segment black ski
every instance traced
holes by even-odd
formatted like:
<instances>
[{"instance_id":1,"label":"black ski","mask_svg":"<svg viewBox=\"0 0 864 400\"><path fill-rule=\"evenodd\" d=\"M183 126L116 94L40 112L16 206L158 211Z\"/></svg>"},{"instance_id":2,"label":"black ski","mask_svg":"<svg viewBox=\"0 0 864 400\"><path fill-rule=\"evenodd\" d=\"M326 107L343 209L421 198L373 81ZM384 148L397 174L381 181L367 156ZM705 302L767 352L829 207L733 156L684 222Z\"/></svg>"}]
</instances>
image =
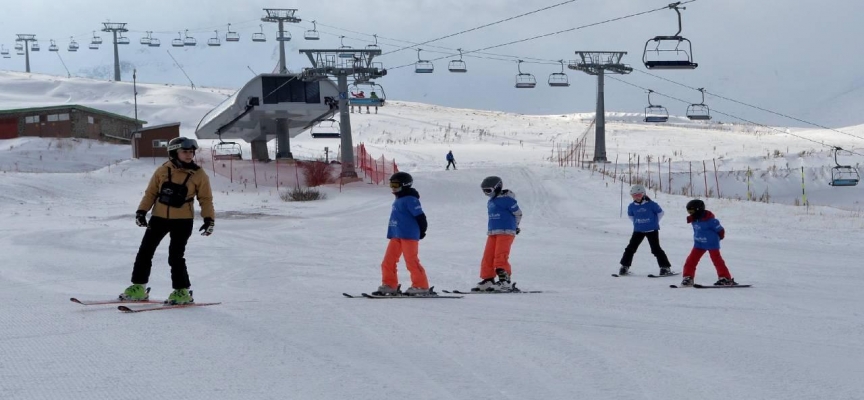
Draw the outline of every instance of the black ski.
<instances>
[{"instance_id":1,"label":"black ski","mask_svg":"<svg viewBox=\"0 0 864 400\"><path fill-rule=\"evenodd\" d=\"M654 275L652 274L646 275L650 278L659 278L673 276L680 275L680 272L672 272L665 275Z\"/></svg>"},{"instance_id":2,"label":"black ski","mask_svg":"<svg viewBox=\"0 0 864 400\"><path fill-rule=\"evenodd\" d=\"M507 291L462 291L456 290L450 291L444 290L441 292L447 293L458 294L462 295L471 294L526 294L539 293L543 293L543 291L525 291L521 290Z\"/></svg>"},{"instance_id":3,"label":"black ski","mask_svg":"<svg viewBox=\"0 0 864 400\"><path fill-rule=\"evenodd\" d=\"M359 295L353 295L346 293L341 294L347 298L352 298L384 299L393 299L400 298L398 299L411 298L421 298L425 299L434 298L461 298L464 296L451 296L431 295L433 296L425 295L426 296L408 295L401 294L399 295L395 295L379 296L366 293L362 293Z\"/></svg>"},{"instance_id":4,"label":"black ski","mask_svg":"<svg viewBox=\"0 0 864 400\"><path fill-rule=\"evenodd\" d=\"M706 285L694 284L693 287L699 289L720 289L743 288L747 288L753 286L748 284L725 285Z\"/></svg>"}]
</instances>

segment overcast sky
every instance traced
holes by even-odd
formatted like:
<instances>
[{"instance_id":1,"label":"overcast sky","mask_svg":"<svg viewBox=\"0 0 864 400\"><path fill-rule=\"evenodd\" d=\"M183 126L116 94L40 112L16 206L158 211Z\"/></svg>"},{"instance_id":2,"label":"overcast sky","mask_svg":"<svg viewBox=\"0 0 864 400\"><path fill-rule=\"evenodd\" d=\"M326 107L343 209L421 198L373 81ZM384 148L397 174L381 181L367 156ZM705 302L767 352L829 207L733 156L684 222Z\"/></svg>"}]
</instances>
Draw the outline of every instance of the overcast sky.
<instances>
[{"instance_id":1,"label":"overcast sky","mask_svg":"<svg viewBox=\"0 0 864 400\"><path fill-rule=\"evenodd\" d=\"M684 101L652 95L652 102L666 106L672 115L684 115L688 103L700 103L699 92L659 79L643 72L818 123L836 127L864 123L859 107L864 105L862 60L859 43L864 3L858 0L840 0L826 4L801 0L698 0L685 5L682 36L691 40L698 69L685 71L647 71L641 61L645 41L657 35L673 35L677 29L676 13L669 9L547 37L483 51L484 55L465 54L468 74L448 73L446 60L435 61L435 74L415 75L413 66L396 68L417 61L417 50L407 49L378 58L390 72L379 81L388 98L458 107L538 114L593 112L596 94L596 78L565 68L572 86L554 89L545 85L550 73L561 70L549 61L574 59L576 50L612 50L629 52L623 59L636 70L630 75L613 77ZM258 0L151 0L144 2L97 0L32 0L4 8L4 21L0 28L0 44L11 50L17 33L35 33L43 49L31 57L31 72L66 75L61 58L73 76L113 77L113 55L107 33L99 32L104 21L127 22L132 45L120 47L121 60L137 68L139 81L188 84L188 80L170 58L169 50L196 85L238 88L253 76L250 69L258 73L272 71L278 60L276 24L260 22L265 7L295 7L302 22L288 27L294 38L287 46L289 69L297 71L310 64L297 50L309 48L338 48L343 34L344 44L358 49L370 44L375 33L384 53L408 46L560 3L566 0L410 0L347 0L278 2ZM580 0L486 28L420 46L424 60L456 54L454 49L475 50L663 7L669 0ZM643 112L648 95L640 89L612 79L606 79L606 111ZM768 124L799 126L804 124L708 96L705 101L713 110ZM538 82L536 89L514 89L518 58L523 58L522 71L534 74ZM217 29L222 40L229 22L242 41L211 48L205 44ZM169 43L186 29L199 41L195 48L172 48ZM0 59L0 69L24 71L24 59L13 52L13 59ZM162 41L162 47L153 50L137 43L147 30ZM317 20L321 41L303 41L303 31L312 28L311 20ZM99 50L87 49L94 29L105 42ZM251 35L259 30L263 23L266 43L252 43ZM72 35L82 48L76 54L65 51ZM56 55L45 51L53 38L61 49ZM735 121L727 116L715 114L718 120ZM131 80L131 73L124 73L123 80Z\"/></svg>"}]
</instances>

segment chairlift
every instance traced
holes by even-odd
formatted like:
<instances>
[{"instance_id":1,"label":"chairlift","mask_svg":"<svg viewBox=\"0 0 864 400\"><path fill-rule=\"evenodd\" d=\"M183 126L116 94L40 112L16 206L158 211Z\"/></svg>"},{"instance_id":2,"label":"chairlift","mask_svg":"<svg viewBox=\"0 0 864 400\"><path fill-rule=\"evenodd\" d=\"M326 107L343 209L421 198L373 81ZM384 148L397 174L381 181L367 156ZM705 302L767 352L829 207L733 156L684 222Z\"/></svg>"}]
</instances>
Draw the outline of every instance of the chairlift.
<instances>
[{"instance_id":1,"label":"chairlift","mask_svg":"<svg viewBox=\"0 0 864 400\"><path fill-rule=\"evenodd\" d=\"M184 47L185 45L183 40L183 36L182 32L178 32L178 38L172 40L172 46L175 47Z\"/></svg>"},{"instance_id":2,"label":"chairlift","mask_svg":"<svg viewBox=\"0 0 864 400\"><path fill-rule=\"evenodd\" d=\"M341 124L334 119L327 119L311 126L310 133L312 138L321 139L336 139L341 138Z\"/></svg>"},{"instance_id":3,"label":"chairlift","mask_svg":"<svg viewBox=\"0 0 864 400\"><path fill-rule=\"evenodd\" d=\"M39 42L33 42L31 46L31 51L36 52L36 51L40 51L40 47L38 43Z\"/></svg>"},{"instance_id":4,"label":"chairlift","mask_svg":"<svg viewBox=\"0 0 864 400\"><path fill-rule=\"evenodd\" d=\"M93 36L91 40L91 44L97 45L97 47L102 44L102 38L96 35L95 31L93 31Z\"/></svg>"},{"instance_id":5,"label":"chairlift","mask_svg":"<svg viewBox=\"0 0 864 400\"><path fill-rule=\"evenodd\" d=\"M523 60L518 60L517 67L518 73L516 79L515 88L536 88L536 80L533 74L527 73L523 73L521 70L521 63L523 63Z\"/></svg>"},{"instance_id":6,"label":"chairlift","mask_svg":"<svg viewBox=\"0 0 864 400\"><path fill-rule=\"evenodd\" d=\"M10 51L1 45L0 46L0 56L1 54L3 58L11 58L11 56Z\"/></svg>"},{"instance_id":7,"label":"chairlift","mask_svg":"<svg viewBox=\"0 0 864 400\"><path fill-rule=\"evenodd\" d=\"M14 46L17 55L25 55L25 51L23 45L24 44L18 43Z\"/></svg>"},{"instance_id":8,"label":"chairlift","mask_svg":"<svg viewBox=\"0 0 864 400\"><path fill-rule=\"evenodd\" d=\"M263 24L259 24L261 31L260 33L253 33L251 40L254 42L266 42L266 37L264 33L263 32Z\"/></svg>"},{"instance_id":9,"label":"chairlift","mask_svg":"<svg viewBox=\"0 0 864 400\"><path fill-rule=\"evenodd\" d=\"M77 52L78 48L79 50L79 45L74 39L74 37L70 37L70 42L68 46L68 51L71 52Z\"/></svg>"},{"instance_id":10,"label":"chairlift","mask_svg":"<svg viewBox=\"0 0 864 400\"><path fill-rule=\"evenodd\" d=\"M645 48L643 54L643 62L647 69L694 69L698 67L697 63L693 62L692 55L692 45L690 41L679 35L682 29L680 9L687 9L683 7L679 7L680 2L669 4L668 8L675 10L678 16L678 30L674 36L657 36L646 41ZM651 42L654 42L654 48L651 50Z\"/></svg>"},{"instance_id":11,"label":"chairlift","mask_svg":"<svg viewBox=\"0 0 864 400\"><path fill-rule=\"evenodd\" d=\"M215 34L216 35L212 38L208 39L208 43L207 41L208 46L214 46L212 47L221 46L221 42L218 35L218 30L214 30Z\"/></svg>"},{"instance_id":12,"label":"chairlift","mask_svg":"<svg viewBox=\"0 0 864 400\"><path fill-rule=\"evenodd\" d=\"M418 56L418 60L415 64L415 73L434 73L434 66L432 62L427 60L420 59L420 52L423 50L419 48L417 50Z\"/></svg>"},{"instance_id":13,"label":"chairlift","mask_svg":"<svg viewBox=\"0 0 864 400\"><path fill-rule=\"evenodd\" d=\"M561 72L551 73L548 80L548 85L551 87L570 87L568 76L564 72L564 64L563 60L558 60L561 65Z\"/></svg>"},{"instance_id":14,"label":"chairlift","mask_svg":"<svg viewBox=\"0 0 864 400\"><path fill-rule=\"evenodd\" d=\"M221 140L212 147L212 156L214 160L242 160L242 151L241 147L238 143L234 142L225 142Z\"/></svg>"},{"instance_id":15,"label":"chairlift","mask_svg":"<svg viewBox=\"0 0 864 400\"><path fill-rule=\"evenodd\" d=\"M229 22L228 26L228 30L225 37L225 41L228 42L238 42L240 41L240 37L239 33L232 31L231 30L231 25Z\"/></svg>"},{"instance_id":16,"label":"chairlift","mask_svg":"<svg viewBox=\"0 0 864 400\"><path fill-rule=\"evenodd\" d=\"M467 67L466 63L462 60L462 48L456 50L459 52L459 60L451 60L448 65L448 70L453 73L463 73L467 72Z\"/></svg>"},{"instance_id":17,"label":"chairlift","mask_svg":"<svg viewBox=\"0 0 864 400\"><path fill-rule=\"evenodd\" d=\"M183 41L184 46L191 46L193 47L197 45L197 40L193 37L188 35L188 30L189 29L185 30L185 36L183 40Z\"/></svg>"},{"instance_id":18,"label":"chairlift","mask_svg":"<svg viewBox=\"0 0 864 400\"><path fill-rule=\"evenodd\" d=\"M161 43L160 39L151 37L149 45L149 47L160 47Z\"/></svg>"},{"instance_id":19,"label":"chairlift","mask_svg":"<svg viewBox=\"0 0 864 400\"><path fill-rule=\"evenodd\" d=\"M126 45L130 44L130 40L128 37L122 36L122 33L117 39L117 44L120 45Z\"/></svg>"},{"instance_id":20,"label":"chairlift","mask_svg":"<svg viewBox=\"0 0 864 400\"><path fill-rule=\"evenodd\" d=\"M284 30L283 29L277 37L276 40L282 42L286 42L291 41L292 37L290 31Z\"/></svg>"},{"instance_id":21,"label":"chairlift","mask_svg":"<svg viewBox=\"0 0 864 400\"><path fill-rule=\"evenodd\" d=\"M645 109L645 113L644 122L651 123L664 123L668 121L668 112L664 106L651 104L650 95L655 91L648 89L648 99L649 105Z\"/></svg>"},{"instance_id":22,"label":"chairlift","mask_svg":"<svg viewBox=\"0 0 864 400\"><path fill-rule=\"evenodd\" d=\"M380 107L385 105L386 95L382 86L371 81L365 82L354 82L349 88L349 93L353 95L348 99L349 105L354 106L367 106ZM363 97L355 97L353 94L362 92L364 93Z\"/></svg>"},{"instance_id":23,"label":"chairlift","mask_svg":"<svg viewBox=\"0 0 864 400\"><path fill-rule=\"evenodd\" d=\"M711 119L709 107L704 104L704 88L696 89L701 92L702 96L702 102L697 104L692 104L687 108L687 112L686 116L691 120L706 121Z\"/></svg>"},{"instance_id":24,"label":"chairlift","mask_svg":"<svg viewBox=\"0 0 864 400\"><path fill-rule=\"evenodd\" d=\"M340 36L340 46L339 50L344 52L339 53L338 56L340 58L348 58L353 59L354 57L354 53L349 51L353 50L351 46L344 45L344 40L345 36Z\"/></svg>"},{"instance_id":25,"label":"chairlift","mask_svg":"<svg viewBox=\"0 0 864 400\"><path fill-rule=\"evenodd\" d=\"M55 52L59 51L59 47L55 44L57 43L52 39L50 39L49 51L54 52Z\"/></svg>"},{"instance_id":26,"label":"chairlift","mask_svg":"<svg viewBox=\"0 0 864 400\"><path fill-rule=\"evenodd\" d=\"M838 146L833 148L835 165L831 171L831 181L829 185L837 187L852 186L857 186L860 178L857 168L849 165L840 165L837 159L838 152L844 150Z\"/></svg>"},{"instance_id":27,"label":"chairlift","mask_svg":"<svg viewBox=\"0 0 864 400\"><path fill-rule=\"evenodd\" d=\"M99 45L91 42L88 47L89 49L93 50L97 50L99 49Z\"/></svg>"},{"instance_id":28,"label":"chairlift","mask_svg":"<svg viewBox=\"0 0 864 400\"><path fill-rule=\"evenodd\" d=\"M320 40L320 35L318 31L317 30L317 25L315 20L311 21L313 24L313 29L309 30L307 30L304 34L304 39L307 40Z\"/></svg>"},{"instance_id":29,"label":"chairlift","mask_svg":"<svg viewBox=\"0 0 864 400\"><path fill-rule=\"evenodd\" d=\"M140 38L139 42L141 45L145 45L149 46L149 45L151 42L151 37L152 31L146 31L147 35L148 36Z\"/></svg>"},{"instance_id":30,"label":"chairlift","mask_svg":"<svg viewBox=\"0 0 864 400\"><path fill-rule=\"evenodd\" d=\"M379 45L378 47L377 34L373 34L374 42L374 44L371 44L366 46L366 50L380 50L380 49Z\"/></svg>"}]
</instances>

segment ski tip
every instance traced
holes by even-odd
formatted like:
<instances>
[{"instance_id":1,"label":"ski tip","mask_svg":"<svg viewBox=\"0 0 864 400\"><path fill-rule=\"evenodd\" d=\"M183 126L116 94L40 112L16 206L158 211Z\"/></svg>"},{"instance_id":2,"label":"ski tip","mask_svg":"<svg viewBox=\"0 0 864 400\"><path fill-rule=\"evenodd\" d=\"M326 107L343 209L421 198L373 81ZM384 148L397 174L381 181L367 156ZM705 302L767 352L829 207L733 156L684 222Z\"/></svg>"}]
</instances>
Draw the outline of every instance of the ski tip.
<instances>
[{"instance_id":1,"label":"ski tip","mask_svg":"<svg viewBox=\"0 0 864 400\"><path fill-rule=\"evenodd\" d=\"M74 298L70 298L70 301L75 303L82 304L84 304L81 301L76 298L72 297Z\"/></svg>"},{"instance_id":2,"label":"ski tip","mask_svg":"<svg viewBox=\"0 0 864 400\"><path fill-rule=\"evenodd\" d=\"M135 311L126 306L122 305L121 305L117 307L119 311L124 312L133 312Z\"/></svg>"},{"instance_id":3,"label":"ski tip","mask_svg":"<svg viewBox=\"0 0 864 400\"><path fill-rule=\"evenodd\" d=\"M348 298L353 298L356 297L347 293L342 293L342 295Z\"/></svg>"},{"instance_id":4,"label":"ski tip","mask_svg":"<svg viewBox=\"0 0 864 400\"><path fill-rule=\"evenodd\" d=\"M678 286L673 284L673 285L668 286L671 288L678 288Z\"/></svg>"},{"instance_id":5,"label":"ski tip","mask_svg":"<svg viewBox=\"0 0 864 400\"><path fill-rule=\"evenodd\" d=\"M611 274L612 277L620 277L620 275L616 274Z\"/></svg>"}]
</instances>

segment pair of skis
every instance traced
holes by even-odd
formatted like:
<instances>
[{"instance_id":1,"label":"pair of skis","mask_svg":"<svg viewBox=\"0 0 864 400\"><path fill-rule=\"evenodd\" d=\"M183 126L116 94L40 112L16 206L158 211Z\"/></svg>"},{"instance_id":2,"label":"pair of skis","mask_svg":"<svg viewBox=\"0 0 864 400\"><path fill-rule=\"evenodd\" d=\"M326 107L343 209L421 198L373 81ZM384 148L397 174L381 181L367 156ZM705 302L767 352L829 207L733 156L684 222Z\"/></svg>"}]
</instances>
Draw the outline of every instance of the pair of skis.
<instances>
[{"instance_id":1,"label":"pair of skis","mask_svg":"<svg viewBox=\"0 0 864 400\"><path fill-rule=\"evenodd\" d=\"M167 304L163 301L153 300L133 301L117 299L111 300L98 300L94 301L84 300L80 300L76 298L69 298L72 302L86 306L105 305L118 305L117 309L122 312L127 313L136 313L140 312L186 308L208 306L221 304L220 302L206 303ZM148 307L140 307L130 308L129 305L144 305ZM149 293L150 287L145 290Z\"/></svg>"},{"instance_id":2,"label":"pair of skis","mask_svg":"<svg viewBox=\"0 0 864 400\"><path fill-rule=\"evenodd\" d=\"M660 278L672 276L680 275L680 272L674 272L664 275L655 275L651 274L647 275L647 277L652 278ZM613 277L617 277L630 276L635 274L629 273L622 275L616 274L612 274Z\"/></svg>"},{"instance_id":3,"label":"pair of skis","mask_svg":"<svg viewBox=\"0 0 864 400\"><path fill-rule=\"evenodd\" d=\"M698 289L723 289L744 288L748 288L753 285L747 284L725 285L707 285L695 284L691 287ZM685 288L688 286L670 285L670 288Z\"/></svg>"}]
</instances>

